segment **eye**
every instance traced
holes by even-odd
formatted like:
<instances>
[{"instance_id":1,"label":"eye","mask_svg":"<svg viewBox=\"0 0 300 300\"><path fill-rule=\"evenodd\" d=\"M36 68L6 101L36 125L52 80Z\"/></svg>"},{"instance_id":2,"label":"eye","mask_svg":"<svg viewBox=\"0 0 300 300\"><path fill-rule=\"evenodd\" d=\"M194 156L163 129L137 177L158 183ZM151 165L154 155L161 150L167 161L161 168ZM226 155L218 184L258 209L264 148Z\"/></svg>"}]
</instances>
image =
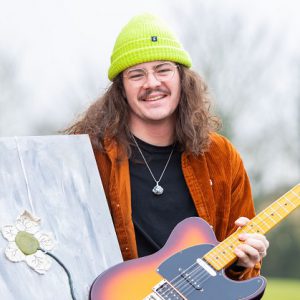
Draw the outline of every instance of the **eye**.
<instances>
[{"instance_id":1,"label":"eye","mask_svg":"<svg viewBox=\"0 0 300 300\"><path fill-rule=\"evenodd\" d=\"M127 76L129 80L133 80L135 81L143 79L145 76L145 72L142 70L131 70L133 71L129 71L127 74Z\"/></svg>"},{"instance_id":2,"label":"eye","mask_svg":"<svg viewBox=\"0 0 300 300\"><path fill-rule=\"evenodd\" d=\"M163 65L159 65L155 68L155 72L161 76L166 76L173 72L174 68L172 65L168 64L161 64Z\"/></svg>"}]
</instances>

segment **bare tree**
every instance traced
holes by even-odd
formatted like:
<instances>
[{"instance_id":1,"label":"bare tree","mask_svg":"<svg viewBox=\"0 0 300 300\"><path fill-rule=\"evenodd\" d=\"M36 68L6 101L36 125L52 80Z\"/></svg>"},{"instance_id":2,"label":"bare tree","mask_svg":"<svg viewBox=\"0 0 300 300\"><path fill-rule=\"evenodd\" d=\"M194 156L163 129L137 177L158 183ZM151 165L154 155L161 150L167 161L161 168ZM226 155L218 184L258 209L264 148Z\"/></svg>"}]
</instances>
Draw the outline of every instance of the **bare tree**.
<instances>
[{"instance_id":1,"label":"bare tree","mask_svg":"<svg viewBox=\"0 0 300 300\"><path fill-rule=\"evenodd\" d=\"M271 202L280 196L300 179L300 99L295 87L299 86L299 76L294 75L292 70L299 69L295 61L300 61L293 57L293 60L286 56L284 32L272 32L265 22L255 26L248 18L246 22L242 15L229 10L221 1L192 1L187 1L185 8L174 4L174 14L180 22L179 32L184 45L190 53L193 60L193 66L206 80L215 100L217 112L223 120L223 134L229 137L241 152L252 182L256 205L258 211L264 208ZM272 276L299 277L299 265L292 262L287 262L287 257L293 257L299 249L299 233L294 221L300 217L294 216L269 235L271 250L264 267L265 275ZM294 85L294 77L298 80Z\"/></svg>"},{"instance_id":2,"label":"bare tree","mask_svg":"<svg viewBox=\"0 0 300 300\"><path fill-rule=\"evenodd\" d=\"M283 40L284 32L272 32L267 23L254 24L245 20L243 15L232 11L218 1L189 1L184 9L174 4L175 14L181 25L180 29L181 39L193 58L193 68L200 72L207 82L216 103L216 110L223 120L223 134L232 140L243 156L253 184L256 197L282 182L286 184L295 178L297 171L294 166L293 161L286 153L292 154L291 147L288 141L295 139L295 131L290 130L291 126L296 126L293 118L283 111L286 107L295 105L292 98L286 98L286 91L283 87L284 83L283 56L285 44ZM290 171L280 178L280 169L284 172Z\"/></svg>"},{"instance_id":3,"label":"bare tree","mask_svg":"<svg viewBox=\"0 0 300 300\"><path fill-rule=\"evenodd\" d=\"M22 107L23 109L25 104L24 100L26 97L25 90L19 80L18 76L18 72L16 58L12 58L11 56L4 52L0 50L0 136L8 136L14 133L14 129L16 126L15 121L22 118Z\"/></svg>"}]
</instances>

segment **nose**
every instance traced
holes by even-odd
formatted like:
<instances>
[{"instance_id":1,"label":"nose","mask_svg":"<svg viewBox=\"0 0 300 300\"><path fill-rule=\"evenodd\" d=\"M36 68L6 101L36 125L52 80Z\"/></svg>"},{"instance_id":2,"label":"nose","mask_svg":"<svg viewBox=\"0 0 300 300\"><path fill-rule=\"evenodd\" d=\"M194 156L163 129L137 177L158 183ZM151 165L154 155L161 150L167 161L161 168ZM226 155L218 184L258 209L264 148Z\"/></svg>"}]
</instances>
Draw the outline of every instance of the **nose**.
<instances>
[{"instance_id":1,"label":"nose","mask_svg":"<svg viewBox=\"0 0 300 300\"><path fill-rule=\"evenodd\" d=\"M143 85L144 88L151 88L156 87L161 85L161 81L157 80L154 74L154 72L148 72L146 78L146 79Z\"/></svg>"}]
</instances>

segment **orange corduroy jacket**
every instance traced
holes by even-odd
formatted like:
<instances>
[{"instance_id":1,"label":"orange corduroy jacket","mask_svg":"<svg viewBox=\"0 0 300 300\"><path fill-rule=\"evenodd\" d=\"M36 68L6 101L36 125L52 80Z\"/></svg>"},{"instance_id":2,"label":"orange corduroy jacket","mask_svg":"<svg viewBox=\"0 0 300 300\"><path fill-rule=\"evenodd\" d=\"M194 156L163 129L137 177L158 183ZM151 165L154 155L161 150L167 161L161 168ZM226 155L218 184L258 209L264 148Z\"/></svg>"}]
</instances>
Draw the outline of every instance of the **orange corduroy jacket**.
<instances>
[{"instance_id":1,"label":"orange corduroy jacket","mask_svg":"<svg viewBox=\"0 0 300 300\"><path fill-rule=\"evenodd\" d=\"M242 215L251 219L255 214L253 202L249 180L245 170L240 156L230 142L222 136L217 134L211 134L211 142L208 151L201 155L197 155L188 154L184 152L181 159L182 170L190 193L199 216L211 224L218 240L222 241L237 229L233 222ZM124 260L132 259L137 257L137 249L134 228L131 215L131 198L129 164L128 159L119 160L119 148L116 144L105 142L105 152L94 150L96 159L104 189L110 209L119 243ZM231 278L240 280L249 278L258 275L260 268L260 264L258 264L252 269L247 269L238 273L230 269L227 273Z\"/></svg>"}]
</instances>

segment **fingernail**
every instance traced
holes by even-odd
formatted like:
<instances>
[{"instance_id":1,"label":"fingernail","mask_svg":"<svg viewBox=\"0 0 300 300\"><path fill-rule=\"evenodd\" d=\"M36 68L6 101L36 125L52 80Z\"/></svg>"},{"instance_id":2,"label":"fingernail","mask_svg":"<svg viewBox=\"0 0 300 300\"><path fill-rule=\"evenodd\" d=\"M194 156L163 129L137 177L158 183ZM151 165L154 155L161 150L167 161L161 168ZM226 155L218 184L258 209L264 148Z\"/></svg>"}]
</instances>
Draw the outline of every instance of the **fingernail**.
<instances>
[{"instance_id":1,"label":"fingernail","mask_svg":"<svg viewBox=\"0 0 300 300\"><path fill-rule=\"evenodd\" d=\"M246 234L242 233L244 234L241 234L237 237L241 240L245 240L247 238Z\"/></svg>"},{"instance_id":2,"label":"fingernail","mask_svg":"<svg viewBox=\"0 0 300 300\"><path fill-rule=\"evenodd\" d=\"M238 256L242 254L242 251L239 249L237 247L234 251L234 253Z\"/></svg>"}]
</instances>

